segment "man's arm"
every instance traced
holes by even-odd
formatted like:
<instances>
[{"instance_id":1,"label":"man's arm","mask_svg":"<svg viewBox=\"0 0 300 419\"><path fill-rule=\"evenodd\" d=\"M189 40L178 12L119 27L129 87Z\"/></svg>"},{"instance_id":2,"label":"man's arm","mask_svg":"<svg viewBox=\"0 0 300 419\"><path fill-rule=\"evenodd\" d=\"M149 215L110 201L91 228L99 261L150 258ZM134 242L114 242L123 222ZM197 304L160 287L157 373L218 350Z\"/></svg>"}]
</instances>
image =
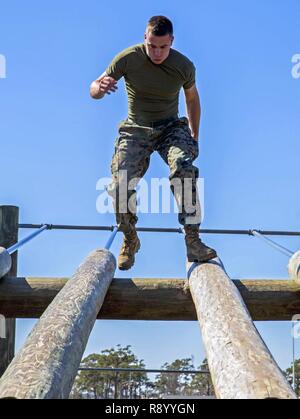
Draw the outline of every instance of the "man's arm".
<instances>
[{"instance_id":1,"label":"man's arm","mask_svg":"<svg viewBox=\"0 0 300 419\"><path fill-rule=\"evenodd\" d=\"M116 92L117 88L118 89L117 85L117 81L111 77L108 76L106 72L104 72L99 78L92 82L90 86L90 96L94 99L102 99L107 93L109 96L112 92Z\"/></svg>"},{"instance_id":2,"label":"man's arm","mask_svg":"<svg viewBox=\"0 0 300 419\"><path fill-rule=\"evenodd\" d=\"M185 89L184 91L185 95L187 115L188 116L190 128L192 133L192 136L197 142L199 138L199 132L201 113L201 108L199 94L196 85L195 85L189 89Z\"/></svg>"}]
</instances>

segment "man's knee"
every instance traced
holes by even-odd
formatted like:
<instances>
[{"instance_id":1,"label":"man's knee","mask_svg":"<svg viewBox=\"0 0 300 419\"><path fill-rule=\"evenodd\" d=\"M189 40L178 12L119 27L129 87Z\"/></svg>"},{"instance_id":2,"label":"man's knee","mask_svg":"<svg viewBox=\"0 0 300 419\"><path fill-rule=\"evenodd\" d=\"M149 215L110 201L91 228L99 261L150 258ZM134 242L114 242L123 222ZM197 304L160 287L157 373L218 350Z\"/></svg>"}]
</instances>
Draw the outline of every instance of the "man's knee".
<instances>
[{"instance_id":1,"label":"man's knee","mask_svg":"<svg viewBox=\"0 0 300 419\"><path fill-rule=\"evenodd\" d=\"M187 160L185 161L177 161L174 165L170 167L170 180L177 178L182 179L182 180L186 178L198 179L199 177L199 169L191 163L193 162L191 161Z\"/></svg>"}]
</instances>

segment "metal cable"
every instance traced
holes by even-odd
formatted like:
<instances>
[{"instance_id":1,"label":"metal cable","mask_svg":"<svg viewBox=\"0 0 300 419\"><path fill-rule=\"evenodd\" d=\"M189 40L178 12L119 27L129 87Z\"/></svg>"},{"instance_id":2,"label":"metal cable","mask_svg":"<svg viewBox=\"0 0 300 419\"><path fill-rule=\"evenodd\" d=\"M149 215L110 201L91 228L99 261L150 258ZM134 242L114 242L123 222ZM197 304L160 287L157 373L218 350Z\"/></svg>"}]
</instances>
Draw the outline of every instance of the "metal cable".
<instances>
[{"instance_id":1,"label":"metal cable","mask_svg":"<svg viewBox=\"0 0 300 419\"><path fill-rule=\"evenodd\" d=\"M254 230L253 229L252 234L265 242L269 245L283 254L289 257L293 256L294 253L295 253L288 249L272 240L266 237L262 234L256 230Z\"/></svg>"},{"instance_id":2,"label":"metal cable","mask_svg":"<svg viewBox=\"0 0 300 419\"><path fill-rule=\"evenodd\" d=\"M110 248L116 236L119 229L119 226L115 226L112 233L109 238L105 246L106 251L107 250L110 250Z\"/></svg>"},{"instance_id":3,"label":"metal cable","mask_svg":"<svg viewBox=\"0 0 300 419\"><path fill-rule=\"evenodd\" d=\"M259 233L263 235L274 236L300 236L300 231L270 231L254 229L245 230L223 229L200 229L200 233L205 234L217 234L240 235L244 235L253 236L254 231ZM115 226L99 226L61 225L47 224L47 229L58 230L75 230L98 231L114 231ZM176 233L183 234L182 228L158 228L142 227L138 227L135 229L139 232L145 232L168 233ZM19 229L37 229L41 228L45 224L19 224Z\"/></svg>"},{"instance_id":4,"label":"metal cable","mask_svg":"<svg viewBox=\"0 0 300 419\"><path fill-rule=\"evenodd\" d=\"M150 369L146 369L124 368L106 368L86 367L81 367L77 370L81 371L90 372L129 372L150 373L160 373L181 374L210 374L210 372L205 370L201 371L195 370L170 370Z\"/></svg>"},{"instance_id":5,"label":"metal cable","mask_svg":"<svg viewBox=\"0 0 300 419\"><path fill-rule=\"evenodd\" d=\"M34 232L28 236L22 239L18 242L12 246L7 249L7 250L10 255L17 251L18 250L27 243L31 241L34 238L39 235L43 232L48 229L48 225L47 224L43 224L38 230L39 231Z\"/></svg>"},{"instance_id":6,"label":"metal cable","mask_svg":"<svg viewBox=\"0 0 300 419\"><path fill-rule=\"evenodd\" d=\"M38 231L31 234L6 250L11 254L20 249L25 244L29 242L34 238L46 230L78 230L101 231L111 231L112 233L105 246L105 249L109 250L119 230L119 226L76 226L72 225L34 224L19 224L19 228L29 229L38 229ZM200 233L205 234L221 234L244 235L254 236L262 240L285 255L290 257L295 253L279 244L269 238L265 237L267 235L290 236L300 236L300 232L290 231L267 231L252 229L254 230L227 230L205 229L200 229ZM173 233L184 234L184 228L156 228L140 227L135 229L139 232Z\"/></svg>"}]
</instances>

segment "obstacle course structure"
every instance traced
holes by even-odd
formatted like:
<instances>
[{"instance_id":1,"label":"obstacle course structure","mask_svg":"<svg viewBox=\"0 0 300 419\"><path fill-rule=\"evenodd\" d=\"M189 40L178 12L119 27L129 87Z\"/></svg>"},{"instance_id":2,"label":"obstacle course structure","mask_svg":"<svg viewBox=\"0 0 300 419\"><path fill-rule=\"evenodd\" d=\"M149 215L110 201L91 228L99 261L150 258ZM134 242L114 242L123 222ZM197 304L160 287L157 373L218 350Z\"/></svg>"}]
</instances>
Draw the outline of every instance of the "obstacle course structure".
<instances>
[{"instance_id":1,"label":"obstacle course structure","mask_svg":"<svg viewBox=\"0 0 300 419\"><path fill-rule=\"evenodd\" d=\"M81 359L96 318L155 320L167 319L172 320L198 320L207 354L209 366L217 397L221 399L292 399L296 397L253 324L253 320L291 319L290 315L300 308L299 286L299 258L291 254L290 269L293 281L254 281L251 289L251 281L232 281L228 276L219 257L204 264L187 264L187 280L172 279L168 280L148 279L113 280L116 267L115 259L109 249L118 230L118 226L102 228L113 232L104 249L98 249L90 254L70 279L18 278L16 268L17 251L23 245L44 231L56 228L48 224L31 227L39 230L17 244L18 222L18 208L2 206L0 210L0 272L3 277L0 281L0 313L12 317L36 317L40 318L19 353L13 358L14 319L7 323L10 337L0 346L1 368L4 373L0 381L0 398L41 399L68 398L73 383L79 368ZM238 233L266 237L259 230L249 230ZM264 305L271 294L277 306L271 303L264 310ZM178 229L157 229L157 231L182 232ZM127 303L119 305L120 298ZM122 289L122 296L116 291ZM148 231L155 229L142 229Z\"/></svg>"}]
</instances>

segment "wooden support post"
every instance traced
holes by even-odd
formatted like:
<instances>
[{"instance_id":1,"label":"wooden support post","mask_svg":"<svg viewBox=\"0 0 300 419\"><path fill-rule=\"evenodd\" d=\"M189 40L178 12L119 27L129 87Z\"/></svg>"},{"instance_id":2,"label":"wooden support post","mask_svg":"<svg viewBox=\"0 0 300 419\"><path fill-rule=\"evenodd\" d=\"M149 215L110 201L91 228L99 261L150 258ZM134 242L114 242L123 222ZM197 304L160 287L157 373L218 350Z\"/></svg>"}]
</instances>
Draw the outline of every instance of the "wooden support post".
<instances>
[{"instance_id":1,"label":"wooden support post","mask_svg":"<svg viewBox=\"0 0 300 419\"><path fill-rule=\"evenodd\" d=\"M289 262L288 267L289 274L291 279L296 281L299 285L300 283L300 251L299 251L292 256Z\"/></svg>"},{"instance_id":2,"label":"wooden support post","mask_svg":"<svg viewBox=\"0 0 300 419\"><path fill-rule=\"evenodd\" d=\"M6 249L14 244L18 241L19 208L14 206L0 206L0 246ZM15 338L16 320L12 318L6 318L5 323L6 339L0 339L0 377L1 377L14 357L15 345ZM12 276L17 276L17 251L11 256L11 268L7 275ZM3 315L0 309L0 315ZM8 263L8 259L4 264ZM4 250L2 254L6 253ZM5 266L5 271L7 270ZM1 278L0 283L1 285Z\"/></svg>"},{"instance_id":3,"label":"wooden support post","mask_svg":"<svg viewBox=\"0 0 300 419\"><path fill-rule=\"evenodd\" d=\"M221 399L292 399L296 397L260 336L252 321L247 309L237 289L224 271L222 263L219 259L215 259L209 263L199 264L187 263L190 290L194 301L205 347L207 354L209 366L217 397Z\"/></svg>"},{"instance_id":4,"label":"wooden support post","mask_svg":"<svg viewBox=\"0 0 300 419\"><path fill-rule=\"evenodd\" d=\"M7 370L0 381L0 398L35 399L57 399L68 398L80 364L88 339L116 269L116 262L114 257L109 251L100 249L91 253L47 309L27 339L24 345Z\"/></svg>"}]
</instances>

